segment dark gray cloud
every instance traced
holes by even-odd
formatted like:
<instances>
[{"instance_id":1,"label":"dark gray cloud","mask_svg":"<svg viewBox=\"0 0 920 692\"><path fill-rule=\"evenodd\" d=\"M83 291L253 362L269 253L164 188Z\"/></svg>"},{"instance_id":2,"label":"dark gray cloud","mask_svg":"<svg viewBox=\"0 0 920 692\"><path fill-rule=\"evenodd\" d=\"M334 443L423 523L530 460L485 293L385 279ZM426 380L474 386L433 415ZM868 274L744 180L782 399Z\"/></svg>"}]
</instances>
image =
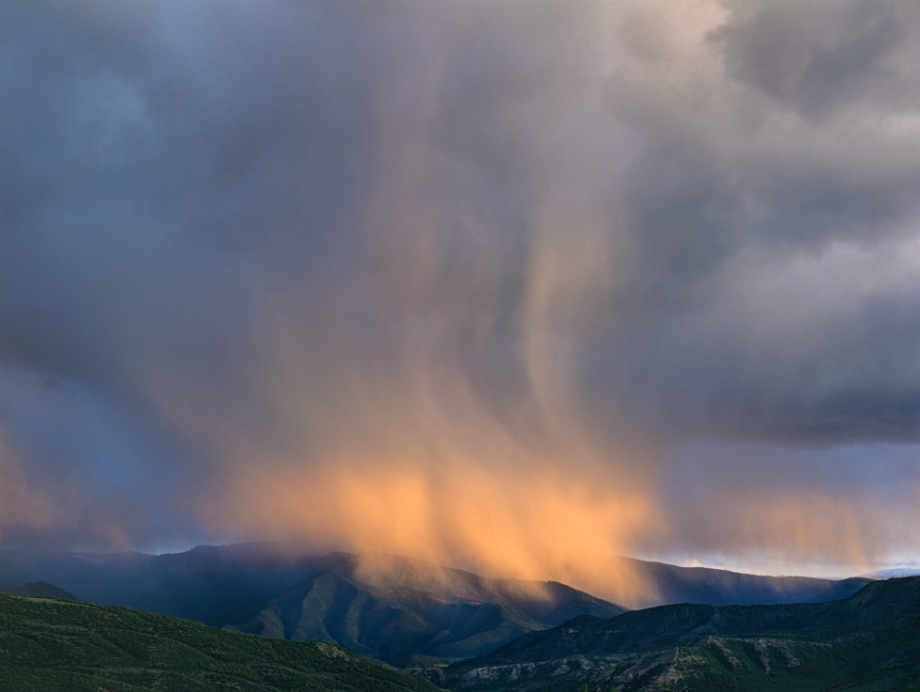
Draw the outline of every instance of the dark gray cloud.
<instances>
[{"instance_id":1,"label":"dark gray cloud","mask_svg":"<svg viewBox=\"0 0 920 692\"><path fill-rule=\"evenodd\" d=\"M74 509L66 531L51 519L15 525L0 515L7 540L42 535L67 543L113 542L111 526L123 526L123 543L147 544L218 531L223 519L201 519L198 505L217 506L248 468L290 472L408 454L435 466L446 458L554 459L645 483L658 467L650 462L692 439L824 448L855 443L920 443L920 207L920 19L904 2L703 2L663 13L656 3L550 2L323 2L75 3L6 1L0 11L0 380L8 383L0 410L6 481L23 505L73 495L99 512ZM62 402L39 406L47 376L63 384ZM61 428L96 433L52 432L67 410L94 420Z\"/></svg>"},{"instance_id":2,"label":"dark gray cloud","mask_svg":"<svg viewBox=\"0 0 920 692\"><path fill-rule=\"evenodd\" d=\"M778 101L809 118L825 118L854 105L879 103L892 110L915 111L920 103L920 78L915 67L918 56L917 33L920 20L910 3L893 1L879 3L864 1L839 3L831 2L794 3L774 2L731 3L733 17L726 25L713 32L712 39L724 49L727 70L731 76L755 86Z\"/></svg>"}]
</instances>

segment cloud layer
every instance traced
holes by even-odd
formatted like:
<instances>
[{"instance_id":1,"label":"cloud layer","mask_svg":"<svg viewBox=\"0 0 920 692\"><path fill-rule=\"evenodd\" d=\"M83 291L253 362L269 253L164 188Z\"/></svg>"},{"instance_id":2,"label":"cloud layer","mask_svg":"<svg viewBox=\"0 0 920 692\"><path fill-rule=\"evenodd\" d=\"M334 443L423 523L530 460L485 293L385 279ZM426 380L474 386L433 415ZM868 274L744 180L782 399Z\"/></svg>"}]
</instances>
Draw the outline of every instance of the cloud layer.
<instances>
[{"instance_id":1,"label":"cloud layer","mask_svg":"<svg viewBox=\"0 0 920 692\"><path fill-rule=\"evenodd\" d=\"M861 565L920 550L920 537L891 528L882 511L915 516L920 412L920 19L907 2L787 2L523 2L322 1L78 2L11 0L0 11L0 538L9 542L148 547L193 540L268 537L305 541L311 546L406 551L495 572L558 575L610 553L757 555L765 551L799 566L822 544L829 560Z\"/></svg>"}]
</instances>

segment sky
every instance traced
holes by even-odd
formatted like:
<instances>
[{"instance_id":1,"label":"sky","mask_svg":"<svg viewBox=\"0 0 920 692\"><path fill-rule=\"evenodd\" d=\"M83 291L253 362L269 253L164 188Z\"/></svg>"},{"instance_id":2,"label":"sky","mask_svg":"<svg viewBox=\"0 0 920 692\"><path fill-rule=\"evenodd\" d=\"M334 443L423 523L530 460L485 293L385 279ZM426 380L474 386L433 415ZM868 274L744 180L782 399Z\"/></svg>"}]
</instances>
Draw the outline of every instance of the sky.
<instances>
[{"instance_id":1,"label":"sky","mask_svg":"<svg viewBox=\"0 0 920 692\"><path fill-rule=\"evenodd\" d=\"M312 550L385 550L497 575L554 578L604 591L616 554L774 574L847 575L920 562L920 15L912 0L300 0L4 0L0 19L0 545L56 549L156 551L230 541L285 540Z\"/></svg>"}]
</instances>

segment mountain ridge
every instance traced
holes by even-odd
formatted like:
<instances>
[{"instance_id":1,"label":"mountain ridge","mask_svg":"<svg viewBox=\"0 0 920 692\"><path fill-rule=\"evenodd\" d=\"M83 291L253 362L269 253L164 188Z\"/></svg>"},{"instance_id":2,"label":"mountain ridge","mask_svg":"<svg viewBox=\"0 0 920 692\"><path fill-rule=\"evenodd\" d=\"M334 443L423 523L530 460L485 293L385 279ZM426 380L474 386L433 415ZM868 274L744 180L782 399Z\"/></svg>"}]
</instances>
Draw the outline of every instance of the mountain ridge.
<instances>
[{"instance_id":1,"label":"mountain ridge","mask_svg":"<svg viewBox=\"0 0 920 692\"><path fill-rule=\"evenodd\" d=\"M723 606L680 604L633 611L606 619L581 616L552 629L527 634L492 653L443 668L428 668L422 674L442 687L473 692L549 692L588 685L589 690L609 690L613 684L622 692L634 692L666 688L675 692L705 692L713 689L762 691L783 690L894 690L920 679L920 576L872 583L846 599L826 603L747 606Z\"/></svg>"},{"instance_id":2,"label":"mountain ridge","mask_svg":"<svg viewBox=\"0 0 920 692\"><path fill-rule=\"evenodd\" d=\"M246 543L223 545L201 545L186 551L156 555L135 552L115 553L83 553L0 549L0 561L10 567L26 571L29 575L20 582L41 580L58 585L82 599L96 602L108 597L119 579L137 582L146 575L179 578L193 573L208 574L212 582L220 570L234 570L237 574L234 578L246 588L260 593L259 597L270 598L325 569L345 561L355 554L335 551L318 556L276 543ZM642 580L650 595L635 607L650 607L672 603L697 602L719 605L747 605L828 600L841 597L841 584L849 583L852 592L873 579L865 576L839 580L808 577L755 575L704 567L685 567L627 557L620 557L624 570ZM255 572L268 572L271 576L266 579L255 578ZM205 620L207 614L193 616ZM150 591L159 585L149 583Z\"/></svg>"},{"instance_id":3,"label":"mountain ridge","mask_svg":"<svg viewBox=\"0 0 920 692\"><path fill-rule=\"evenodd\" d=\"M621 557L624 565L655 594L655 598L647 599L636 608L643 608L682 603L702 603L714 605L765 605L832 600L850 595L873 579L866 577L852 577L838 580L810 577L757 575L707 567L683 567L660 562Z\"/></svg>"},{"instance_id":4,"label":"mountain ridge","mask_svg":"<svg viewBox=\"0 0 920 692\"><path fill-rule=\"evenodd\" d=\"M365 655L397 666L423 666L486 654L529 632L550 628L579 615L610 617L625 608L560 583L490 578L427 561L381 553L309 555L279 544L252 543L221 546L200 546L187 551L157 555L132 552L116 554L0 550L0 559L19 575L48 582L85 601L105 605L119 605L203 622L209 625L275 637L332 641ZM823 600L847 596L868 581L859 579L838 581L789 577L763 577L702 568L687 568L623 558L625 568L647 580L648 591L666 599L708 601L718 605Z\"/></svg>"},{"instance_id":5,"label":"mountain ridge","mask_svg":"<svg viewBox=\"0 0 920 692\"><path fill-rule=\"evenodd\" d=\"M443 659L467 658L491 651L525 633L557 625L568 612L593 613L608 616L625 611L620 607L558 583L487 579L474 574L422 561L379 553L358 555L313 577L273 599L249 621L227 626L233 630L301 640L314 639L333 641L353 651L402 667Z\"/></svg>"}]
</instances>

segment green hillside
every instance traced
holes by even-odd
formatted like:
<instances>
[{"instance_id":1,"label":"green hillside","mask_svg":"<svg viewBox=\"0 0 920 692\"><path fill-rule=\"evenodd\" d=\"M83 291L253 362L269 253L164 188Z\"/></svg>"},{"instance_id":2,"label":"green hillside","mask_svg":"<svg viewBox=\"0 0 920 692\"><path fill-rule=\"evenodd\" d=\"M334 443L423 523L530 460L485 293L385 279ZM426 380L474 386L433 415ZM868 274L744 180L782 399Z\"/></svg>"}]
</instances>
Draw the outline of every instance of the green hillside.
<instances>
[{"instance_id":1,"label":"green hillside","mask_svg":"<svg viewBox=\"0 0 920 692\"><path fill-rule=\"evenodd\" d=\"M41 598L0 595L0 689L21 692L130 692L146 690L193 692L198 691L273 692L287 690L326 692L436 692L437 688L423 679L367 661L327 642L294 642L223 631L194 622L117 607L107 607Z\"/></svg>"}]
</instances>

